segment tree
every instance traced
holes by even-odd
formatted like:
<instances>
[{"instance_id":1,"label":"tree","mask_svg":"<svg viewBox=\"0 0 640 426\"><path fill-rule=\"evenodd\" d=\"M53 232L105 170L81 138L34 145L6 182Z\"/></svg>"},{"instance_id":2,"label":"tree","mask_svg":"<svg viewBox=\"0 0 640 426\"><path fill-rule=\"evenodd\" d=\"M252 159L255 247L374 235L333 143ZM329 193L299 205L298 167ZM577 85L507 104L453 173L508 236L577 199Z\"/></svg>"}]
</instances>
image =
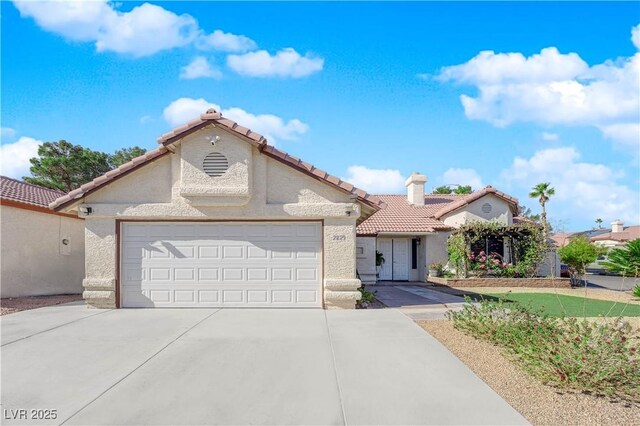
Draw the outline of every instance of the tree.
<instances>
[{"instance_id":1,"label":"tree","mask_svg":"<svg viewBox=\"0 0 640 426\"><path fill-rule=\"evenodd\" d=\"M601 218L597 218L595 221L596 225L597 225L597 229L602 229L602 225L603 221Z\"/></svg>"},{"instance_id":2,"label":"tree","mask_svg":"<svg viewBox=\"0 0 640 426\"><path fill-rule=\"evenodd\" d=\"M471 186L469 185L461 186L460 184L454 191L455 194L471 194L473 191Z\"/></svg>"},{"instance_id":3,"label":"tree","mask_svg":"<svg viewBox=\"0 0 640 426\"><path fill-rule=\"evenodd\" d=\"M108 154L91 150L78 145L74 145L64 140L56 142L46 142L38 147L38 157L30 159L31 165L30 171L32 176L23 178L26 182L50 188L68 192L102 175L111 169Z\"/></svg>"},{"instance_id":4,"label":"tree","mask_svg":"<svg viewBox=\"0 0 640 426\"><path fill-rule=\"evenodd\" d=\"M640 277L640 239L636 239L626 243L625 247L613 248L608 254L608 260L600 262L609 272L617 273L625 277Z\"/></svg>"},{"instance_id":5,"label":"tree","mask_svg":"<svg viewBox=\"0 0 640 426\"><path fill-rule=\"evenodd\" d=\"M547 183L540 183L533 187L529 195L532 198L538 198L542 209L542 212L540 217L543 228L544 238L546 242L548 232L548 225L546 211L546 204L550 197L555 194L555 189L551 187L551 183L545 182Z\"/></svg>"},{"instance_id":6,"label":"tree","mask_svg":"<svg viewBox=\"0 0 640 426\"><path fill-rule=\"evenodd\" d=\"M519 214L520 216L528 219L536 223L540 223L540 214L533 214L531 209L523 205L519 205Z\"/></svg>"},{"instance_id":7,"label":"tree","mask_svg":"<svg viewBox=\"0 0 640 426\"><path fill-rule=\"evenodd\" d=\"M445 186L441 186L434 188L432 193L435 194L450 194L453 192L451 188L449 186L443 185Z\"/></svg>"},{"instance_id":8,"label":"tree","mask_svg":"<svg viewBox=\"0 0 640 426\"><path fill-rule=\"evenodd\" d=\"M595 262L601 252L597 247L590 243L585 236L579 236L574 238L565 246L559 249L558 253L562 262L568 266L571 279L572 285L577 285L580 278L583 277L586 272L586 266L591 263Z\"/></svg>"},{"instance_id":9,"label":"tree","mask_svg":"<svg viewBox=\"0 0 640 426\"><path fill-rule=\"evenodd\" d=\"M114 154L109 156L109 162L112 169L114 169L127 162L131 161L132 159L145 154L147 150L136 146L129 148L124 148L116 150Z\"/></svg>"},{"instance_id":10,"label":"tree","mask_svg":"<svg viewBox=\"0 0 640 426\"><path fill-rule=\"evenodd\" d=\"M26 182L50 188L68 192L102 175L137 156L144 154L145 150L137 146L118 150L112 155L71 144L65 140L54 142L46 142L38 147L38 157L30 159L31 165L30 171L32 176L23 177Z\"/></svg>"}]
</instances>

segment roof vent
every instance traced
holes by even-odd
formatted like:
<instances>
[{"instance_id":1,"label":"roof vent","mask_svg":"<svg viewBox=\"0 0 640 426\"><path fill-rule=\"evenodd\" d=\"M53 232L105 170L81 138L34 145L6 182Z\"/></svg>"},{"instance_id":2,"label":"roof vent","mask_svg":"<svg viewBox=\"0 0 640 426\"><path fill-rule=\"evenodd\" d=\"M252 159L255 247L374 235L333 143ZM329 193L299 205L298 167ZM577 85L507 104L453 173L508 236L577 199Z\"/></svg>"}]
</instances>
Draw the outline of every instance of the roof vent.
<instances>
[{"instance_id":1,"label":"roof vent","mask_svg":"<svg viewBox=\"0 0 640 426\"><path fill-rule=\"evenodd\" d=\"M229 166L227 158L222 154L218 152L212 152L206 156L203 162L203 169L208 176L213 177L218 177L223 175L227 171Z\"/></svg>"},{"instance_id":2,"label":"roof vent","mask_svg":"<svg viewBox=\"0 0 640 426\"><path fill-rule=\"evenodd\" d=\"M484 203L481 208L482 212L486 214L490 213L492 209L492 208L491 204L487 203Z\"/></svg>"}]
</instances>

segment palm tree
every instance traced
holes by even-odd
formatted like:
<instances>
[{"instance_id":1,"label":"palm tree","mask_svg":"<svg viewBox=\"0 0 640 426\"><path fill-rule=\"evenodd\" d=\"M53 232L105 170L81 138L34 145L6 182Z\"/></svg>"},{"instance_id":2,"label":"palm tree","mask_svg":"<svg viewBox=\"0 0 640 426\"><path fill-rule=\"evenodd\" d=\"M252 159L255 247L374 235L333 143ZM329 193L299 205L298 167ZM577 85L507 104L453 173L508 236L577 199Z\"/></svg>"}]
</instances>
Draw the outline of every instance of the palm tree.
<instances>
[{"instance_id":1,"label":"palm tree","mask_svg":"<svg viewBox=\"0 0 640 426\"><path fill-rule=\"evenodd\" d=\"M597 225L597 229L602 229L602 225L603 221L601 218L597 218L595 221Z\"/></svg>"},{"instance_id":2,"label":"palm tree","mask_svg":"<svg viewBox=\"0 0 640 426\"><path fill-rule=\"evenodd\" d=\"M540 183L534 186L531 191L529 195L532 198L538 198L542 209L541 218L543 228L544 238L546 242L548 226L545 206L550 197L555 194L555 189L551 187L551 183L545 182L547 183Z\"/></svg>"}]
</instances>

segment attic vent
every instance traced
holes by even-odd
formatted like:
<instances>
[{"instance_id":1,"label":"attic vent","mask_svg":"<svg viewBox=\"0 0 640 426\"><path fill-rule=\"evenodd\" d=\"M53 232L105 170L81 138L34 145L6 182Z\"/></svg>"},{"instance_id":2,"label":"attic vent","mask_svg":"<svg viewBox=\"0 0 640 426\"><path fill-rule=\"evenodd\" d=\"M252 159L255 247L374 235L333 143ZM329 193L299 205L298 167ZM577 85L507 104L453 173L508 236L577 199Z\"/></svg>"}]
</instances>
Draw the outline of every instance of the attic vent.
<instances>
[{"instance_id":1,"label":"attic vent","mask_svg":"<svg viewBox=\"0 0 640 426\"><path fill-rule=\"evenodd\" d=\"M206 156L203 162L203 169L208 176L213 177L218 177L223 175L228 169L228 161L226 157L222 154L218 152L212 152Z\"/></svg>"},{"instance_id":2,"label":"attic vent","mask_svg":"<svg viewBox=\"0 0 640 426\"><path fill-rule=\"evenodd\" d=\"M491 204L487 203L484 203L481 208L482 212L486 214L490 213L492 209L492 208Z\"/></svg>"}]
</instances>

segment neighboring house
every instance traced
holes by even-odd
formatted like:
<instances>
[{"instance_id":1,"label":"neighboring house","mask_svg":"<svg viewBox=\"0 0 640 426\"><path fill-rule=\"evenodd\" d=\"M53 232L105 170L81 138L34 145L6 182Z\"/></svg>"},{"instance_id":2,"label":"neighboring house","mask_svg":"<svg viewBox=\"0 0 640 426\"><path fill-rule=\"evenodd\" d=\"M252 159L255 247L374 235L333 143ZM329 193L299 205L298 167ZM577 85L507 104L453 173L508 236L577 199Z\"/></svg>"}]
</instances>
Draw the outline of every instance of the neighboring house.
<instances>
[{"instance_id":1,"label":"neighboring house","mask_svg":"<svg viewBox=\"0 0 640 426\"><path fill-rule=\"evenodd\" d=\"M606 247L612 247L623 246L629 241L640 238L640 225L629 226L625 227L623 221L617 220L611 223L612 227L611 230L592 237L591 240L594 244L600 245Z\"/></svg>"},{"instance_id":2,"label":"neighboring house","mask_svg":"<svg viewBox=\"0 0 640 426\"><path fill-rule=\"evenodd\" d=\"M356 278L356 226L383 206L380 200L353 186L269 145L262 136L223 117L213 109L198 118L158 138L159 147L59 198L49 206L57 211L81 215L86 227L86 275L84 281L84 299L93 307L302 307L353 308L359 296L360 280Z\"/></svg>"},{"instance_id":3,"label":"neighboring house","mask_svg":"<svg viewBox=\"0 0 640 426\"><path fill-rule=\"evenodd\" d=\"M470 194L459 195L453 194L425 194L424 190L427 177L414 172L406 181L407 195L377 195L387 206L371 216L357 227L356 255L359 275L363 283L370 284L379 281L426 281L428 266L433 262L447 263L447 240L453 230L473 221L493 221L506 225L527 221L518 216L518 200L489 186ZM497 253L509 261L511 256L508 244L498 239L489 238L478 243L476 249ZM377 271L375 263L376 251L381 252L386 262Z\"/></svg>"},{"instance_id":4,"label":"neighboring house","mask_svg":"<svg viewBox=\"0 0 640 426\"><path fill-rule=\"evenodd\" d=\"M57 191L5 177L0 177L0 224L1 248L0 271L0 297L4 298L41 295L64 294L76 294L82 292L82 280L84 276L84 221L75 215L55 212L47 205L64 194Z\"/></svg>"}]
</instances>

